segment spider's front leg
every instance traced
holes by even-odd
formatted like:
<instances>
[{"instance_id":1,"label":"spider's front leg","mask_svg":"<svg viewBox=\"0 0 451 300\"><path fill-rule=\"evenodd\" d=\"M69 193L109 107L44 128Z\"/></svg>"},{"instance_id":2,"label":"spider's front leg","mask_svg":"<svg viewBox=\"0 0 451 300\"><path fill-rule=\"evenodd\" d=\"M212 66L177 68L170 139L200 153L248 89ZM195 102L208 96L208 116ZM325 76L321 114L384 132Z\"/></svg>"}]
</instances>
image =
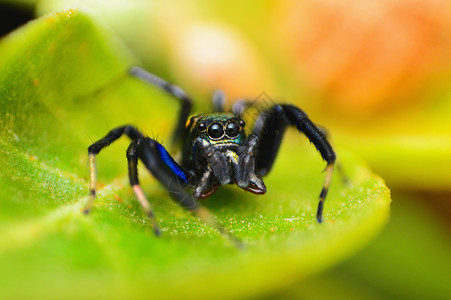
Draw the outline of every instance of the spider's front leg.
<instances>
[{"instance_id":1,"label":"spider's front leg","mask_svg":"<svg viewBox=\"0 0 451 300\"><path fill-rule=\"evenodd\" d=\"M103 138L93 144L88 148L90 164L90 176L91 180L90 184L91 194L84 210L85 214L89 212L95 199L96 177L95 159L97 154L104 148L125 134L133 141L127 150L127 157L130 183L141 205L152 222L155 234L160 233L154 214L151 209L148 201L139 184L138 173L137 169L138 159L142 161L146 167L159 182L164 185L169 192L172 199L206 223L215 228L222 234L232 240L236 245L241 247L241 243L222 227L217 224L215 216L197 202L197 201L186 189L188 186L188 178L185 172L169 154L163 146L151 138L145 137L135 128L131 126L122 126L112 130Z\"/></svg>"},{"instance_id":2,"label":"spider's front leg","mask_svg":"<svg viewBox=\"0 0 451 300\"><path fill-rule=\"evenodd\" d=\"M199 179L194 189L194 196L198 199L206 198L210 195L217 189L218 185L225 185L234 181L239 187L256 194L265 194L266 188L261 178L256 175L255 170L255 155L258 145L258 137L255 135L250 135L244 144L236 148L236 152L230 149L223 151L218 150L209 140L203 137L198 137L194 144L196 172Z\"/></svg>"},{"instance_id":3,"label":"spider's front leg","mask_svg":"<svg viewBox=\"0 0 451 300\"><path fill-rule=\"evenodd\" d=\"M191 98L186 92L176 85L174 85L159 77L137 66L135 66L130 69L130 74L135 77L149 84L157 87L165 91L180 101L181 107L179 114L178 119L172 138L172 146L180 146L183 140L185 132L185 124L188 117L190 113L192 107L192 103Z\"/></svg>"},{"instance_id":4,"label":"spider's front leg","mask_svg":"<svg viewBox=\"0 0 451 300\"><path fill-rule=\"evenodd\" d=\"M149 138L140 138L132 142L127 150L127 154L128 168L130 184L147 215L152 221L155 234L159 236L160 232L154 214L151 209L147 199L139 184L137 165L138 167L138 157L143 162L146 167L167 189L170 193L172 198L177 201L179 205L190 211L195 211L199 209L195 199L192 198L190 194L185 191L188 183L186 174L169 154L163 146L154 140Z\"/></svg>"},{"instance_id":5,"label":"spider's front leg","mask_svg":"<svg viewBox=\"0 0 451 300\"><path fill-rule=\"evenodd\" d=\"M262 179L256 174L255 163L255 158L258 150L259 144L259 138L256 134L251 134L247 139L246 143L240 147L238 149L239 162L235 169L235 174L238 186L251 192L257 194L262 194L266 193L266 187Z\"/></svg>"},{"instance_id":6,"label":"spider's front leg","mask_svg":"<svg viewBox=\"0 0 451 300\"><path fill-rule=\"evenodd\" d=\"M96 172L96 155L103 149L118 139L124 134L128 136L132 140L136 140L144 137L135 127L129 125L125 125L116 128L107 133L103 138L94 143L88 147L89 162L90 176L90 196L83 210L85 214L89 213L95 200L96 194L96 187L97 183Z\"/></svg>"},{"instance_id":7,"label":"spider's front leg","mask_svg":"<svg viewBox=\"0 0 451 300\"><path fill-rule=\"evenodd\" d=\"M306 135L320 153L323 159L327 162L326 173L323 187L319 196L319 201L316 218L320 224L323 220L323 207L332 178L336 156L330 144L320 129L308 118L307 114L297 107L292 105L285 104L283 105L276 105L262 112L258 118L254 127L254 134L260 137L260 141L256 163L257 174L264 177L271 169L279 149L285 130L288 125L295 126L298 130Z\"/></svg>"},{"instance_id":8,"label":"spider's front leg","mask_svg":"<svg viewBox=\"0 0 451 300\"><path fill-rule=\"evenodd\" d=\"M136 161L136 156L143 162L146 167L159 182L164 185L169 192L172 199L184 208L195 215L200 219L209 225L214 227L222 234L233 242L238 247L242 247L241 242L232 235L224 228L217 223L216 218L208 209L199 204L192 194L187 191L188 185L188 178L185 172L169 154L163 146L151 138L144 138L133 142L128 151L131 155L132 160ZM131 173L130 180L133 187L139 184L137 176L136 165L129 169Z\"/></svg>"},{"instance_id":9,"label":"spider's front leg","mask_svg":"<svg viewBox=\"0 0 451 300\"><path fill-rule=\"evenodd\" d=\"M224 185L230 183L232 170L230 168L227 157L215 149L208 139L199 136L194 143L193 149L194 151L195 169L196 177L198 178L193 190L195 198L200 199L206 198L217 190L218 185Z\"/></svg>"},{"instance_id":10,"label":"spider's front leg","mask_svg":"<svg viewBox=\"0 0 451 300\"><path fill-rule=\"evenodd\" d=\"M135 127L128 125L124 125L116 128L112 130L104 137L90 146L88 146L90 174L90 196L84 208L83 212L87 214L89 213L95 200L96 194L96 156L100 151L118 139L124 134L128 136L133 141L132 144L137 141L143 139L144 137ZM141 189L138 183L137 174L137 158L134 154L132 147L127 150L127 156L129 168L129 178L136 196L147 215L152 222L155 234L159 236L160 231L149 203ZM132 184L137 181L136 185Z\"/></svg>"}]
</instances>

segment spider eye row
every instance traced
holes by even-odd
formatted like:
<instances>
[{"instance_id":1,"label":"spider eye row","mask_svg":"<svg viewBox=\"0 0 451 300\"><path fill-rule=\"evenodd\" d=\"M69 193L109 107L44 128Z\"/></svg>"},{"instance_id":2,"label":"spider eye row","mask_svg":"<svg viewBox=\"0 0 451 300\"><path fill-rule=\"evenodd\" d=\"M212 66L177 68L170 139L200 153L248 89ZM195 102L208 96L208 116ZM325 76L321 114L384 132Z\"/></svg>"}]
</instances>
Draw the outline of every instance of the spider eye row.
<instances>
[{"instance_id":1,"label":"spider eye row","mask_svg":"<svg viewBox=\"0 0 451 300\"><path fill-rule=\"evenodd\" d=\"M208 136L212 139L219 139L226 135L230 138L234 138L238 136L240 132L240 128L244 127L246 123L242 120L237 121L233 121L228 122L225 126L218 122L214 122L207 126L204 122L199 122L197 126L198 131L203 132L207 131Z\"/></svg>"}]
</instances>

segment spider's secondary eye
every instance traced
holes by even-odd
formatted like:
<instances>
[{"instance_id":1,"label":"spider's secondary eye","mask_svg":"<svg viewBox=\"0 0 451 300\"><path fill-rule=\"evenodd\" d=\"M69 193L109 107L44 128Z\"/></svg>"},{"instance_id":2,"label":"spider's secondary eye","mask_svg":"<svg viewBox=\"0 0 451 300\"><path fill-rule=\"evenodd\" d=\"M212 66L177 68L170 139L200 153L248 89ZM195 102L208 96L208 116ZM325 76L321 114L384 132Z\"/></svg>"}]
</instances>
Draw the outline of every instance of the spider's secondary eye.
<instances>
[{"instance_id":1,"label":"spider's secondary eye","mask_svg":"<svg viewBox=\"0 0 451 300\"><path fill-rule=\"evenodd\" d=\"M226 132L227 136L231 137L232 138L237 136L239 132L240 127L237 122L233 121L232 121L228 123L226 127Z\"/></svg>"},{"instance_id":2,"label":"spider's secondary eye","mask_svg":"<svg viewBox=\"0 0 451 300\"><path fill-rule=\"evenodd\" d=\"M239 125L242 127L246 126L245 125L245 121L240 119L239 121Z\"/></svg>"},{"instance_id":3,"label":"spider's secondary eye","mask_svg":"<svg viewBox=\"0 0 451 300\"><path fill-rule=\"evenodd\" d=\"M205 131L206 130L206 126L204 122L200 122L197 126L197 129L201 132Z\"/></svg>"},{"instance_id":4,"label":"spider's secondary eye","mask_svg":"<svg viewBox=\"0 0 451 300\"><path fill-rule=\"evenodd\" d=\"M218 123L214 123L210 125L208 129L208 134L210 138L217 139L221 138L224 134L224 130L222 125Z\"/></svg>"}]
</instances>

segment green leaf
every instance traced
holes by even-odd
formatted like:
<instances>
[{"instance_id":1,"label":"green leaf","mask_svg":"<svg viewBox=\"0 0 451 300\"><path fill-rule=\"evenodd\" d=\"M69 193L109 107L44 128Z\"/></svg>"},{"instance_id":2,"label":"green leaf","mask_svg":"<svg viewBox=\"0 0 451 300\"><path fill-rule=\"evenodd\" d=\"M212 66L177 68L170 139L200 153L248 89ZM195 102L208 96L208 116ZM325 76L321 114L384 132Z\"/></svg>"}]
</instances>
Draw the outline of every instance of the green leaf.
<instances>
[{"instance_id":1,"label":"green leaf","mask_svg":"<svg viewBox=\"0 0 451 300\"><path fill-rule=\"evenodd\" d=\"M325 224L317 224L315 220L317 198L322 186L324 165L319 155L309 143L295 131L289 131L273 172L264 180L269 190L263 197L249 194L236 187L224 187L202 203L216 214L220 223L245 243L246 250L238 250L214 229L204 224L169 200L168 194L143 168L140 173L142 185L153 206L163 232L161 237L154 236L151 227L128 186L125 152L128 141L122 139L101 153L98 158L99 195L91 214L87 217L80 212L88 194L87 146L115 126L131 122L150 135L165 140L173 127L178 108L176 101L164 93L127 76L127 69L136 62L113 37L87 15L71 9L37 19L4 39L0 45L0 126L0 238L0 298L26 297L61 298L80 298L101 296L105 298L178 298L232 297L256 295L290 283L325 269L349 256L371 240L387 221L390 199L389 191L380 178L370 172L362 161L342 148L337 151L350 183L345 186L337 172L325 208Z\"/></svg>"},{"instance_id":2,"label":"green leaf","mask_svg":"<svg viewBox=\"0 0 451 300\"><path fill-rule=\"evenodd\" d=\"M370 165L374 167L375 171L382 175L393 190L445 192L449 192L451 188L450 180L451 176L451 158L449 154L451 150L451 127L448 120L451 113L451 94L447 94L442 100L430 105L426 108L422 106L411 111L401 113L393 117L378 121L362 130L362 128L355 130L351 135L349 131L335 135L342 145L346 145L355 152L361 154ZM396 161L396 168L392 163Z\"/></svg>"},{"instance_id":3,"label":"green leaf","mask_svg":"<svg viewBox=\"0 0 451 300\"><path fill-rule=\"evenodd\" d=\"M430 197L419 196L413 193L399 193L393 192L392 196L395 200L391 206L391 215L390 222L383 231L370 245L353 257L322 274L317 275L268 296L264 299L351 299L355 300L396 299L451 299L451 294L448 272L451 268L451 241L449 237L449 228L446 222L446 210L442 209L443 216L438 215L430 206Z\"/></svg>"}]
</instances>

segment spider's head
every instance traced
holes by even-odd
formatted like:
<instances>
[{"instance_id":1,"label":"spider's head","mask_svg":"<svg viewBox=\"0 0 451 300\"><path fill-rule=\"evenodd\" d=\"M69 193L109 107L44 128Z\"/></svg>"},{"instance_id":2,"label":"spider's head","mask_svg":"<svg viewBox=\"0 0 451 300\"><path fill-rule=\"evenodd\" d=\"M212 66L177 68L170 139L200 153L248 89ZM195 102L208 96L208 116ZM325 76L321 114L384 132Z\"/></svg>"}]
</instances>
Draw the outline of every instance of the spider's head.
<instances>
[{"instance_id":1,"label":"spider's head","mask_svg":"<svg viewBox=\"0 0 451 300\"><path fill-rule=\"evenodd\" d=\"M242 119L231 113L210 113L208 114L203 114L192 117L187 124L187 129L192 133L193 140L198 137L201 136L209 140L213 144L236 144L241 145L245 139L245 133L244 129L245 123Z\"/></svg>"}]
</instances>

